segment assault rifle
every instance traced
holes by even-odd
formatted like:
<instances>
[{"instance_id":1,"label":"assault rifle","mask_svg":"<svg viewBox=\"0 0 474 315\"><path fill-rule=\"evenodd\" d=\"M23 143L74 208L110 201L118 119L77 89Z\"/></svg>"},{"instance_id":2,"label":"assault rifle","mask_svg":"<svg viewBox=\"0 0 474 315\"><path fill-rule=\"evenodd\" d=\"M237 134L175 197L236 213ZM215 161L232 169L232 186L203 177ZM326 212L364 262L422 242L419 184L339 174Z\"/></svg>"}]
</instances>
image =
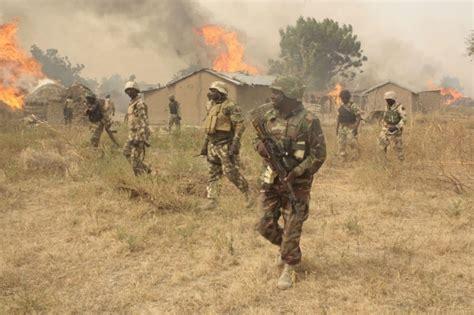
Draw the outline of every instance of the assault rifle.
<instances>
[{"instance_id":1,"label":"assault rifle","mask_svg":"<svg viewBox=\"0 0 474 315\"><path fill-rule=\"evenodd\" d=\"M265 125L265 122L261 118L257 118L252 121L252 124L256 131L257 136L264 146L268 157L268 161L271 167L277 174L280 180L285 186L288 193L288 199L289 199L293 214L298 213L298 208L296 196L293 187L291 183L284 181L290 171L290 167L288 161L289 153L280 146L272 135L270 134Z\"/></svg>"}]
</instances>

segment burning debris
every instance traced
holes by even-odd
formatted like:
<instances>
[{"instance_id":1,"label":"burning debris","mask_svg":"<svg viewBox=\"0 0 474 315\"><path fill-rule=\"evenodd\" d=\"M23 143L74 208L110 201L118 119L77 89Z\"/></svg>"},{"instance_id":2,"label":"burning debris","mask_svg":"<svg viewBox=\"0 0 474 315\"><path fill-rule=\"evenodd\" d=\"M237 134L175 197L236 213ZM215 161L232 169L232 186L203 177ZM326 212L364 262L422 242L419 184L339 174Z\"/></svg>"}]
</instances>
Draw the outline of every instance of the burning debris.
<instances>
[{"instance_id":1,"label":"burning debris","mask_svg":"<svg viewBox=\"0 0 474 315\"><path fill-rule=\"evenodd\" d=\"M26 54L17 43L16 32L17 34L17 21L0 25L0 100L11 108L17 110L23 110L24 98L28 91L36 85L39 79L44 77L40 66L36 60Z\"/></svg>"},{"instance_id":2,"label":"burning debris","mask_svg":"<svg viewBox=\"0 0 474 315\"><path fill-rule=\"evenodd\" d=\"M461 92L456 89L452 87L440 87L437 85L431 80L430 79L427 83L428 88L434 90L439 90L444 99L444 104L448 106L452 105L460 99L464 97L464 96Z\"/></svg>"},{"instance_id":3,"label":"burning debris","mask_svg":"<svg viewBox=\"0 0 474 315\"><path fill-rule=\"evenodd\" d=\"M216 25L207 25L197 30L197 33L203 37L206 45L221 51L221 53L213 60L213 69L217 71L226 72L244 72L250 74L258 74L259 70L255 67L247 64L244 60L244 46L239 40L237 33Z\"/></svg>"}]
</instances>

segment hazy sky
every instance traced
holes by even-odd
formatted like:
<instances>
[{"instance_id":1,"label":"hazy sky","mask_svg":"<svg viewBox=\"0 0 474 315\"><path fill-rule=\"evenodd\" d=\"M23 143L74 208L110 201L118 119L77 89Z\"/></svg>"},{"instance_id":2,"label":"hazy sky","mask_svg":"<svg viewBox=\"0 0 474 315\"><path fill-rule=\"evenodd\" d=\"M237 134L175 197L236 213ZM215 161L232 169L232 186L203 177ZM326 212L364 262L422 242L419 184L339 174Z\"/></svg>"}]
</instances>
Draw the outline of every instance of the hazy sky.
<instances>
[{"instance_id":1,"label":"hazy sky","mask_svg":"<svg viewBox=\"0 0 474 315\"><path fill-rule=\"evenodd\" d=\"M140 79L151 83L168 81L175 72L185 67L193 53L193 44L187 36L192 36L192 25L207 23L224 24L240 31L246 43L249 62L265 68L267 59L277 57L279 50L279 38L278 29L294 22L300 16L310 16L320 19L327 17L337 20L342 24L352 24L370 61L366 64L367 74L381 80L393 79L416 90L424 88L428 79L438 82L444 76L458 77L467 94L474 97L474 62L467 57L465 39L474 27L474 1L325 1L209 0L191 1L123 0L0 0L0 22L8 22L14 17L20 18L20 38L25 49L34 43L43 48L55 48L75 62L86 64L84 75L97 78L117 73L127 76L133 72Z\"/></svg>"}]
</instances>

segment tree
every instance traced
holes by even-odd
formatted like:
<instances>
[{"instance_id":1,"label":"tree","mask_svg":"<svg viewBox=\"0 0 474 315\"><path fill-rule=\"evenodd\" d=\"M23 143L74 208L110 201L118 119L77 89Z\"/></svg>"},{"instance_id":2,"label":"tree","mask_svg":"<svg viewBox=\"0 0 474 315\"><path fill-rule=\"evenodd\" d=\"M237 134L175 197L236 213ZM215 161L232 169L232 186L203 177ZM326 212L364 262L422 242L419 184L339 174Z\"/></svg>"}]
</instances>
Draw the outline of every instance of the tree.
<instances>
[{"instance_id":1,"label":"tree","mask_svg":"<svg viewBox=\"0 0 474 315\"><path fill-rule=\"evenodd\" d=\"M338 22L330 19L324 19L321 23L312 18L306 18L300 17L297 21L295 26L290 25L284 30L280 29L280 47L281 51L278 60L269 60L269 73L278 75L281 74L289 74L303 78L308 86L321 89L326 88L334 76L340 76L347 79L353 79L356 75L356 71L361 72L360 68L367 59L363 54L360 41L358 41L357 36L353 34L353 30L351 25L344 25L340 26Z\"/></svg>"},{"instance_id":2,"label":"tree","mask_svg":"<svg viewBox=\"0 0 474 315\"><path fill-rule=\"evenodd\" d=\"M32 55L42 66L43 73L49 78L57 81L65 86L69 86L77 82L86 85L94 91L99 84L93 79L88 79L81 77L81 71L86 67L82 64L73 65L67 56L65 57L60 56L57 49L48 49L44 51L34 44L30 50Z\"/></svg>"},{"instance_id":3,"label":"tree","mask_svg":"<svg viewBox=\"0 0 474 315\"><path fill-rule=\"evenodd\" d=\"M468 56L472 57L473 55L474 57L474 30L472 30L470 35L468 37L466 41L467 47Z\"/></svg>"}]
</instances>

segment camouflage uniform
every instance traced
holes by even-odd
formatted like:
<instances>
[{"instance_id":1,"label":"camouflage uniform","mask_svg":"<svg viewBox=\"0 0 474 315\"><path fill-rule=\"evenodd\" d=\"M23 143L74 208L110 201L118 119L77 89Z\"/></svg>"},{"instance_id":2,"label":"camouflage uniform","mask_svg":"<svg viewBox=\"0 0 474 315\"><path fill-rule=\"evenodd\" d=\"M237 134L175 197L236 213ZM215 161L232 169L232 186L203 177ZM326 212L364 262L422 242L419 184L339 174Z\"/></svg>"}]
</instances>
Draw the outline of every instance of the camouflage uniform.
<instances>
[{"instance_id":1,"label":"camouflage uniform","mask_svg":"<svg viewBox=\"0 0 474 315\"><path fill-rule=\"evenodd\" d=\"M170 116L169 121L169 129L168 129L170 132L174 124L176 127L179 131L180 130L181 122L180 105L175 99L171 99L169 105Z\"/></svg>"},{"instance_id":2,"label":"camouflage uniform","mask_svg":"<svg viewBox=\"0 0 474 315\"><path fill-rule=\"evenodd\" d=\"M406 122L406 112L403 106L399 103L392 106L386 111L384 113L382 120L382 129L378 139L378 143L380 150L385 154L389 145L391 144L396 152L399 160L404 160L403 144L402 141L403 128Z\"/></svg>"},{"instance_id":3,"label":"camouflage uniform","mask_svg":"<svg viewBox=\"0 0 474 315\"><path fill-rule=\"evenodd\" d=\"M357 138L358 118L359 120L362 112L355 103L351 102L347 104L342 104L339 110L337 119L338 129L337 135L338 149L338 154L342 159L346 159L348 154L348 147L355 154L354 158L358 158L358 143ZM343 118L348 117L343 114L345 110L346 115L349 114L354 121L348 121Z\"/></svg>"},{"instance_id":4,"label":"camouflage uniform","mask_svg":"<svg viewBox=\"0 0 474 315\"><path fill-rule=\"evenodd\" d=\"M102 119L98 122L97 122L91 137L91 143L94 147L98 147L102 133L103 133L104 129L114 144L118 146L119 145L113 134L112 130L110 129L112 125L112 119L110 115L110 111L107 110L105 102L103 99L98 99L94 102L97 102L99 107L102 114Z\"/></svg>"},{"instance_id":5,"label":"camouflage uniform","mask_svg":"<svg viewBox=\"0 0 474 315\"><path fill-rule=\"evenodd\" d=\"M67 98L63 110L64 119L65 121L65 125L69 125L72 123L73 115L73 100L69 98Z\"/></svg>"},{"instance_id":6,"label":"camouflage uniform","mask_svg":"<svg viewBox=\"0 0 474 315\"><path fill-rule=\"evenodd\" d=\"M150 132L148 121L148 113L147 106L143 101L139 95L136 98L130 101L127 112L128 122L127 120L129 130L128 135L128 140L125 145L123 150L123 154L131 164L135 175L139 175L152 172L151 171L150 167L144 163L145 153L146 147L149 145L148 140Z\"/></svg>"},{"instance_id":7,"label":"camouflage uniform","mask_svg":"<svg viewBox=\"0 0 474 315\"><path fill-rule=\"evenodd\" d=\"M239 105L227 99L219 104L212 102L208 103L209 108L205 124L205 128L207 135L207 156L209 175L207 190L207 199L216 200L219 194L219 180L224 174L242 193L247 194L248 190L248 184L246 180L240 172L238 166L238 154L230 155L229 150L232 142L240 138L244 130L242 114Z\"/></svg>"},{"instance_id":8,"label":"camouflage uniform","mask_svg":"<svg viewBox=\"0 0 474 315\"><path fill-rule=\"evenodd\" d=\"M286 264L294 265L300 262L301 258L300 240L303 223L308 217L310 194L314 173L321 167L326 157L326 149L324 136L318 119L312 114L303 108L301 103L285 118L280 116L277 110L273 109L264 114L264 120L269 131L292 156L295 166L294 170L298 176L295 180L293 186L300 210L297 214L292 212L288 199L288 194L274 171L268 165L263 175L263 182L260 193L260 206L264 214L257 226L258 232L272 243L279 246L281 257ZM278 220L283 214L284 226L282 227L278 224Z\"/></svg>"}]
</instances>

